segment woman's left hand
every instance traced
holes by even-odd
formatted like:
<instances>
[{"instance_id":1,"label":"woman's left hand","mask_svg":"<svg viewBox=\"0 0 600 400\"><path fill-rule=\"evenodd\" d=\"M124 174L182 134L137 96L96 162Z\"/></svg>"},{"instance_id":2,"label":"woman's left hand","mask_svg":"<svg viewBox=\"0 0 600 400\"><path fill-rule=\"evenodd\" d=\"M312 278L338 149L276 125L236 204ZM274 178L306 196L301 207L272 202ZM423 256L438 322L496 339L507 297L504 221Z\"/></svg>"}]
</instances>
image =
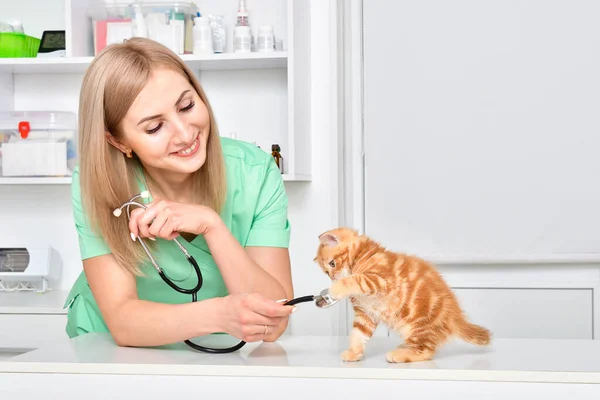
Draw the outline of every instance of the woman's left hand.
<instances>
[{"instance_id":1,"label":"woman's left hand","mask_svg":"<svg viewBox=\"0 0 600 400\"><path fill-rule=\"evenodd\" d=\"M137 208L132 210L129 224L129 228L132 234L132 238L139 236L143 238L147 238L154 239L158 237L168 240L171 240L178 236L180 232L184 232L199 235L206 235L220 220L219 215L213 210L205 206L175 202L167 200L159 200L145 204L149 209Z\"/></svg>"}]
</instances>

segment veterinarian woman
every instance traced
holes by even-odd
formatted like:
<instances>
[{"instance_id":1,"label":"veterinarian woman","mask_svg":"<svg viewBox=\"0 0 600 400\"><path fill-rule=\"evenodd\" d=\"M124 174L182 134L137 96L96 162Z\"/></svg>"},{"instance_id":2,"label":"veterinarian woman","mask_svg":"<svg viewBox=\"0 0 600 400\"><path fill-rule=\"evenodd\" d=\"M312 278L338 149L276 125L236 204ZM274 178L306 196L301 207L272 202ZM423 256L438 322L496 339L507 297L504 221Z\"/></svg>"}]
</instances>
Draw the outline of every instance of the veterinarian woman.
<instances>
[{"instance_id":1,"label":"veterinarian woman","mask_svg":"<svg viewBox=\"0 0 600 400\"><path fill-rule=\"evenodd\" d=\"M72 179L72 204L84 270L75 283L65 305L68 309L67 334L72 337L92 332L110 332L117 344L124 346L154 346L172 343L216 332L223 332L248 342L276 340L286 329L288 318L295 308L276 301L293 298L288 247L290 236L287 214L287 200L280 171L269 154L252 145L220 137L210 104L195 77L177 55L153 40L134 38L123 43L109 46L95 58L86 73L80 95L79 122L80 162ZM179 287L192 288L198 283L196 273L172 238L176 237L198 264L202 272L203 284L196 302L191 302L191 295L177 292L163 281L145 253L138 236L144 239L160 267ZM145 190L151 195L142 201L150 208L131 207L130 222L124 207L120 216L114 210Z\"/></svg>"}]
</instances>

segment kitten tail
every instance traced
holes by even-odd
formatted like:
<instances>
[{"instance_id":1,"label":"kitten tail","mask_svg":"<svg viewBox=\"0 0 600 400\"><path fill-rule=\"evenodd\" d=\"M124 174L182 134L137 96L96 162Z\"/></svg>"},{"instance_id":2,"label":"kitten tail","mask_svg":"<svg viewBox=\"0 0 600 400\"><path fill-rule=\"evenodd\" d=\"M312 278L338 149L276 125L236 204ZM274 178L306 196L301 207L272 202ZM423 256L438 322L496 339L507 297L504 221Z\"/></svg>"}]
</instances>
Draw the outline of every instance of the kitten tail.
<instances>
[{"instance_id":1,"label":"kitten tail","mask_svg":"<svg viewBox=\"0 0 600 400\"><path fill-rule=\"evenodd\" d=\"M467 321L461 317L455 318L455 334L467 342L477 345L482 346L488 345L491 340L491 335L490 331L480 326L471 323Z\"/></svg>"}]
</instances>

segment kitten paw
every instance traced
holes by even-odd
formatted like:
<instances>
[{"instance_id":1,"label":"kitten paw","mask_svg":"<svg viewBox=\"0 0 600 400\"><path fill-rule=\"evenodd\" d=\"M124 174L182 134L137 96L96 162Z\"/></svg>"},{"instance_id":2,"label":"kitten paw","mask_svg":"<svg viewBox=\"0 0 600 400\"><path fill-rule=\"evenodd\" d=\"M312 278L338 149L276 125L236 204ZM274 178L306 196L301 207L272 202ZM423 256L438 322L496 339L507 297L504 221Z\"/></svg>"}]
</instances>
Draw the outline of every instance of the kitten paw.
<instances>
[{"instance_id":1,"label":"kitten paw","mask_svg":"<svg viewBox=\"0 0 600 400\"><path fill-rule=\"evenodd\" d=\"M345 285L344 285L339 281L335 281L332 285L329 290L329 294L333 300L339 300L344 297Z\"/></svg>"},{"instance_id":2,"label":"kitten paw","mask_svg":"<svg viewBox=\"0 0 600 400\"><path fill-rule=\"evenodd\" d=\"M430 360L433 356L433 354L429 352L418 353L408 348L399 348L394 350L387 353L386 356L387 361L391 363L409 363L414 362L425 361Z\"/></svg>"},{"instance_id":3,"label":"kitten paw","mask_svg":"<svg viewBox=\"0 0 600 400\"><path fill-rule=\"evenodd\" d=\"M360 361L364 355L361 353L356 354L353 350L349 349L342 352L341 357L342 361L353 362Z\"/></svg>"}]
</instances>

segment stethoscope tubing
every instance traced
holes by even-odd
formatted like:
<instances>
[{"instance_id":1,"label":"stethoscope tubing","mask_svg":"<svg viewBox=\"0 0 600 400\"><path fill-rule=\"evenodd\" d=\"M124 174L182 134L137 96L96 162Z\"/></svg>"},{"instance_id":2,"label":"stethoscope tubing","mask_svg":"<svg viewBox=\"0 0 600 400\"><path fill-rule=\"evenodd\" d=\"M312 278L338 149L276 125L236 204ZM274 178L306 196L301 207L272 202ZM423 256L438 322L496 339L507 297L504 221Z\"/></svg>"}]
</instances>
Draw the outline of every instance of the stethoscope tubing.
<instances>
[{"instance_id":1,"label":"stethoscope tubing","mask_svg":"<svg viewBox=\"0 0 600 400\"><path fill-rule=\"evenodd\" d=\"M193 268L197 276L197 282L196 286L190 289L186 289L179 286L172 281L158 264L152 255L141 237L138 236L137 240L139 241L151 262L164 282L173 289L178 292L184 294L190 294L192 298L192 302L197 302L197 294L203 285L203 278L201 270L193 256L190 255L182 244L175 237L173 240L177 245ZM224 348L212 348L198 345L188 339L183 342L193 349L201 352L218 354L229 353L236 351L242 348L247 342L241 341L237 344L233 346ZM146 205L133 201L139 198L147 197L143 193L135 196L115 210L113 213L118 218L121 214L122 207L127 207L127 218L130 219L130 206L135 206L148 209ZM299 297L288 301L283 305L295 305L301 303L314 301L316 296L312 295Z\"/></svg>"},{"instance_id":2,"label":"stethoscope tubing","mask_svg":"<svg viewBox=\"0 0 600 400\"><path fill-rule=\"evenodd\" d=\"M242 348L246 343L245 341L241 341L234 346L226 348L211 348L198 345L194 343L189 340L185 340L184 343L190 347L196 350L208 353L218 354L229 353L234 352ZM309 302L314 300L316 296L310 295L305 296L293 299L283 304L286 305L293 305L304 302Z\"/></svg>"}]
</instances>

